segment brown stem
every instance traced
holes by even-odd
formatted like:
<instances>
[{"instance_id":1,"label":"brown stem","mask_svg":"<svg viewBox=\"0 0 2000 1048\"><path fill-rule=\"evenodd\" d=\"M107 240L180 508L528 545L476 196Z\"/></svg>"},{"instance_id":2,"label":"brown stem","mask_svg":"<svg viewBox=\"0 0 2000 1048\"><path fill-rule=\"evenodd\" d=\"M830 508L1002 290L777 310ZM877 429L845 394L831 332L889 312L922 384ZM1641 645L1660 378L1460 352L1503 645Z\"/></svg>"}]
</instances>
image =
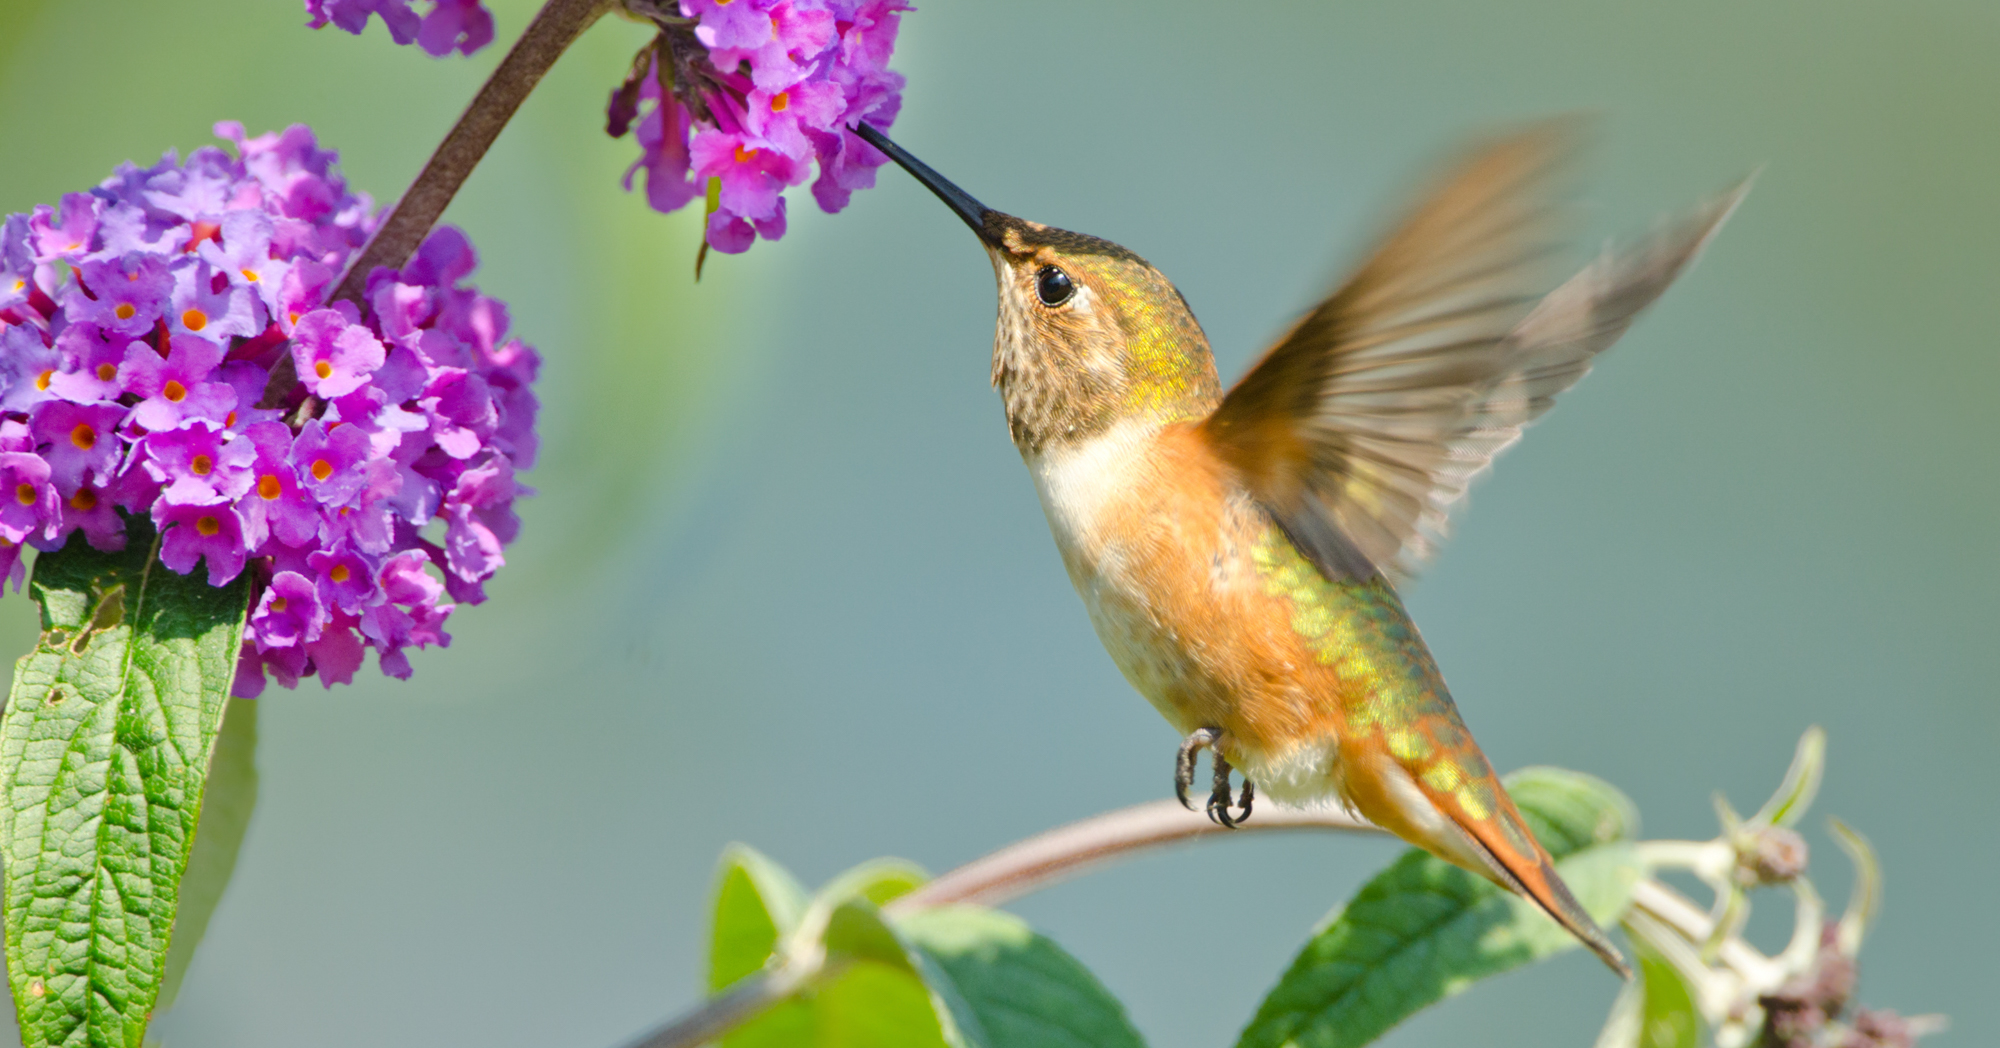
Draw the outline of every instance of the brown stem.
<instances>
[{"instance_id":1,"label":"brown stem","mask_svg":"<svg viewBox=\"0 0 2000 1048\"><path fill-rule=\"evenodd\" d=\"M345 274L332 297L360 303L369 273L377 266L399 267L405 263L449 204L462 184L536 85L563 52L611 6L611 0L548 0L482 88Z\"/></svg>"},{"instance_id":2,"label":"brown stem","mask_svg":"<svg viewBox=\"0 0 2000 1048\"><path fill-rule=\"evenodd\" d=\"M399 268L409 259L527 96L563 52L612 5L613 0L548 0L466 109L401 198L379 224L373 236L343 275L329 301L346 300L362 306L368 275L377 267ZM290 354L284 352L273 367L260 407L279 408L298 381Z\"/></svg>"},{"instance_id":3,"label":"brown stem","mask_svg":"<svg viewBox=\"0 0 2000 1048\"><path fill-rule=\"evenodd\" d=\"M954 902L998 905L1102 865L1182 841L1263 831L1331 830L1376 833L1382 832L1370 823L1336 810L1260 810L1252 820L1232 830L1221 827L1200 813L1188 811L1174 801L1165 799L1113 811L1062 826L1016 843L946 873L884 907L890 914Z\"/></svg>"}]
</instances>

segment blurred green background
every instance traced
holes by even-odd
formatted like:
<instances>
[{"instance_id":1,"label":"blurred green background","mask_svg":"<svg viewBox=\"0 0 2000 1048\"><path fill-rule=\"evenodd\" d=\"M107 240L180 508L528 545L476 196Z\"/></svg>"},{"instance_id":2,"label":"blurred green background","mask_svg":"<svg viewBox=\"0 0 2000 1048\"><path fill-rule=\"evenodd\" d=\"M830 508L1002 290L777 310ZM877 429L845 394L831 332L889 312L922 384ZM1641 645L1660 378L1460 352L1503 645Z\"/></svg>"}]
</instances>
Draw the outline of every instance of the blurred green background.
<instances>
[{"instance_id":1,"label":"blurred green background","mask_svg":"<svg viewBox=\"0 0 2000 1048\"><path fill-rule=\"evenodd\" d=\"M1756 191L1701 264L1477 490L1458 537L1409 600L1494 764L1555 763L1605 776L1639 801L1651 836L1710 836L1710 791L1756 805L1810 722L1831 733L1829 776L1813 820L1820 884L1839 899L1849 878L1818 817L1837 813L1871 836L1887 860L1887 906L1863 960L1862 1001L1954 1016L1943 1045L2000 1040L1990 989L2000 732L1994 325L2000 281L2000 9L1970 0L1416 3L930 3L907 18L897 63L911 81L898 139L996 208L1122 241L1179 281L1232 376L1351 260L1417 174L1468 132L1557 110L1602 114L1588 178L1592 236L1631 232L1764 164ZM859 860L893 852L940 870L1054 823L1166 794L1174 735L1120 680L1070 590L986 379L994 308L988 266L958 223L899 172L832 218L795 193L791 236L691 275L696 217L654 215L616 184L635 147L602 135L602 103L645 34L616 21L596 28L541 87L451 209L485 259L478 276L547 358L540 493L488 603L453 618L454 647L418 657L415 680L268 692L261 709L263 794L237 873L161 1034L170 1046L613 1045L695 999L710 865L728 840L750 841L814 883ZM308 32L293 0L103 4L0 1L0 212L95 184L118 162L205 144L213 120L313 125L360 189L398 194L501 51L442 62L369 33ZM1398 850L1386 840L1252 837L1153 857L1032 897L1015 908L1095 968L1161 1048L1227 1043L1315 921ZM1587 1045L1616 987L1582 952L1454 998L1391 1035L1391 1044ZM27 649L33 606L0 600L0 652ZM497 2L503 46L533 6ZM1782 931L1774 896L1757 934Z\"/></svg>"}]
</instances>

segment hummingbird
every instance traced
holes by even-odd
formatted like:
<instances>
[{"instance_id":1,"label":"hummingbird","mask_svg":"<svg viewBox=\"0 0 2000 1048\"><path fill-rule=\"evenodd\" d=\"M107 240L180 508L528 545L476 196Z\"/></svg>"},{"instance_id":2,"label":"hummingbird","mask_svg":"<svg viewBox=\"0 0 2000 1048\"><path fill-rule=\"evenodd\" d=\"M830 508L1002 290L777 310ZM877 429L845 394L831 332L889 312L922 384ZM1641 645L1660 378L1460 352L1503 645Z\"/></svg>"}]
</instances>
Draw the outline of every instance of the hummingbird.
<instances>
[{"instance_id":1,"label":"hummingbird","mask_svg":"<svg viewBox=\"0 0 2000 1048\"><path fill-rule=\"evenodd\" d=\"M1549 120L1467 149L1332 292L1294 323L1231 390L1223 391L1205 332L1174 283L1128 248L1100 239L991 210L865 123L855 130L933 192L975 232L996 274L998 309L991 378L1001 397L1011 438L1031 473L1063 563L1103 644L1125 677L1184 738L1175 758L1175 793L1185 805L1198 753L1210 751L1214 781L1206 811L1225 827L1249 817L1256 792L1286 805L1340 804L1416 846L1531 900L1625 978L1631 973L1618 949L1572 895L1470 733L1397 589L1432 557L1471 481L1593 363L1694 259L1747 192L1748 180L1626 247L1611 246L1567 282L1549 280L1563 222L1563 173L1579 132L1573 120ZM1244 777L1240 798L1232 796L1232 769Z\"/></svg>"}]
</instances>

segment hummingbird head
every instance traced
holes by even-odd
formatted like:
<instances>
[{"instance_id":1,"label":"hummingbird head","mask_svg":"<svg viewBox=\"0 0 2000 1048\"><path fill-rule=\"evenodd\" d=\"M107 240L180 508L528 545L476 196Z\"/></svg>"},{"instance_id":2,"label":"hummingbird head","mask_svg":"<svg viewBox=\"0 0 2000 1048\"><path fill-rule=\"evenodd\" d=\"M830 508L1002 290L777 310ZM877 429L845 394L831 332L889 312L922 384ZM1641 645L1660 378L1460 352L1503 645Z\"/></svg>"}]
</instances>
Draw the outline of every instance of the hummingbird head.
<instances>
[{"instance_id":1,"label":"hummingbird head","mask_svg":"<svg viewBox=\"0 0 2000 1048\"><path fill-rule=\"evenodd\" d=\"M1128 420L1167 422L1206 416L1221 394L1209 344L1181 294L1165 276L1134 253L1109 241L1032 222L989 209L864 123L855 130L924 184L972 228L989 255L996 277L999 307L991 377L1005 404L1012 439L1024 455L1038 454L1050 446L1083 441Z\"/></svg>"}]
</instances>

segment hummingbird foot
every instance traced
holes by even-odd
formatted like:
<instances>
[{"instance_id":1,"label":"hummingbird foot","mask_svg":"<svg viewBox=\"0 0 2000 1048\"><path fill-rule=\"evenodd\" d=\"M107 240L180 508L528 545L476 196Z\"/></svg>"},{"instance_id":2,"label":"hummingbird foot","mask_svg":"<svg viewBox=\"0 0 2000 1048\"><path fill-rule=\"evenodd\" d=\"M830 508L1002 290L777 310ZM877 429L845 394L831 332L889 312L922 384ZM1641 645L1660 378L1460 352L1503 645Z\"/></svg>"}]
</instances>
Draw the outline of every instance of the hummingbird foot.
<instances>
[{"instance_id":1,"label":"hummingbird foot","mask_svg":"<svg viewBox=\"0 0 2000 1048\"><path fill-rule=\"evenodd\" d=\"M1213 785L1205 810L1211 819L1226 828L1233 828L1250 818L1254 799L1254 784L1246 778L1240 795L1240 815L1231 813L1231 808L1239 803L1238 799L1232 796L1231 779L1232 767L1218 748L1223 732L1216 728L1202 728L1190 734L1180 746L1176 760L1175 793L1180 803L1190 811L1195 810L1187 794L1193 780L1196 760L1200 750L1207 749L1212 755Z\"/></svg>"}]
</instances>

